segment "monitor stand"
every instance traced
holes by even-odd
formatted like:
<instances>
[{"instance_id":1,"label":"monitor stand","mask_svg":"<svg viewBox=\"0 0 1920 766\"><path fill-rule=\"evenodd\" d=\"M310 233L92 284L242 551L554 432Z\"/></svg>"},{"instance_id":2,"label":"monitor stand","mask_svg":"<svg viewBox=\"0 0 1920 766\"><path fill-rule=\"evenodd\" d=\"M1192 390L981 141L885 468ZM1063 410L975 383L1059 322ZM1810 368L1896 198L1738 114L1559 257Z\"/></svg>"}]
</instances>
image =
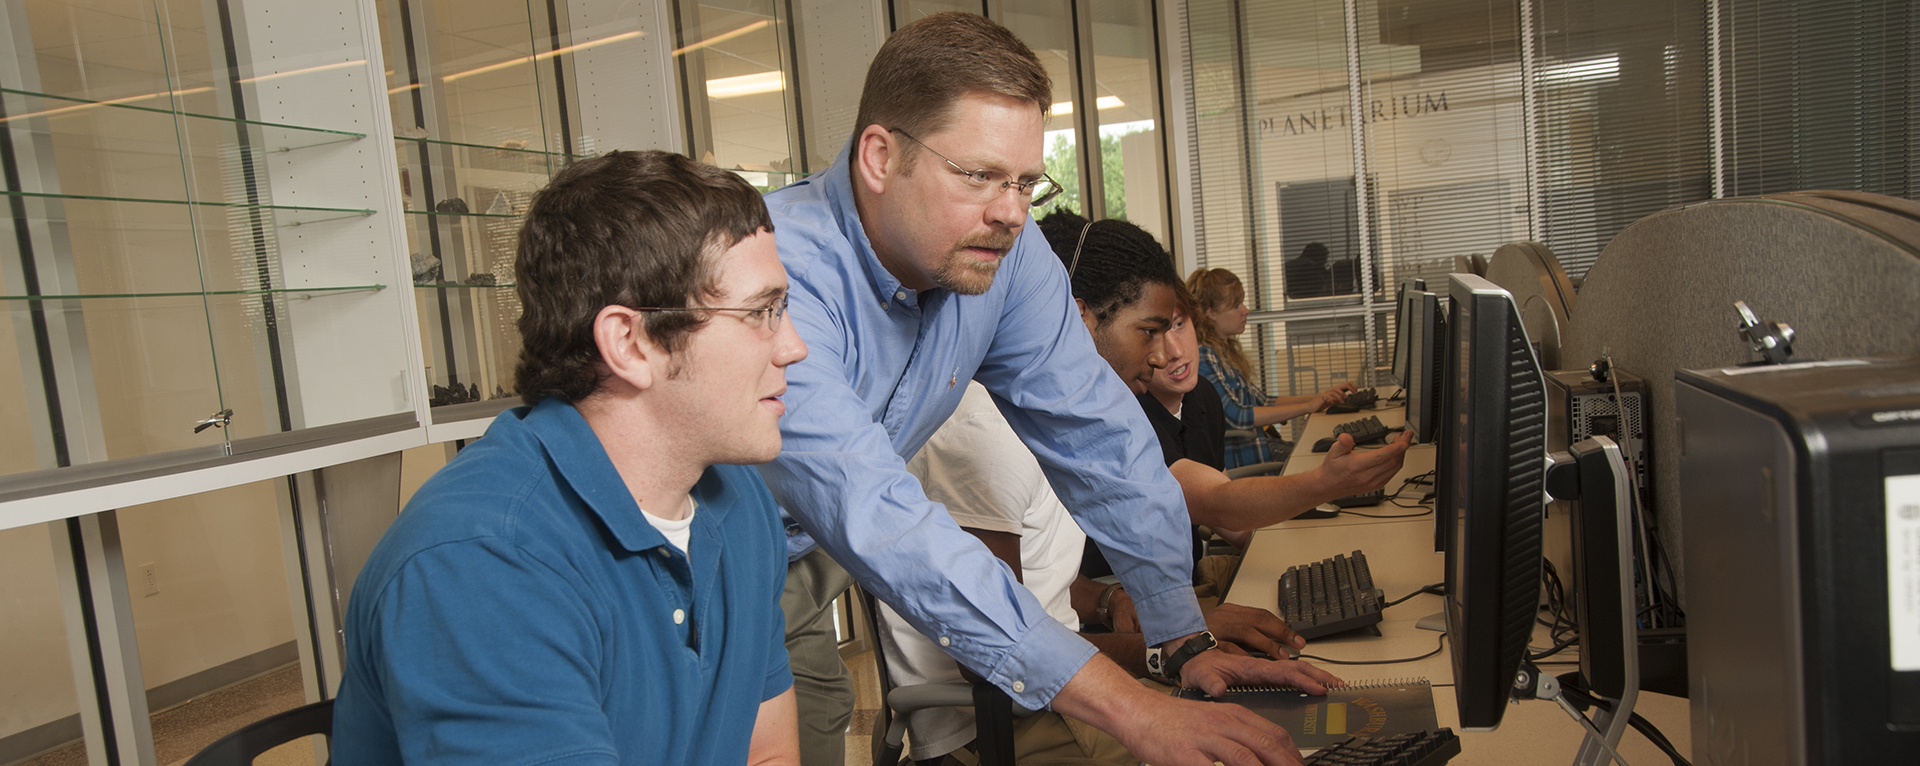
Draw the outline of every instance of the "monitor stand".
<instances>
[{"instance_id":1,"label":"monitor stand","mask_svg":"<svg viewBox=\"0 0 1920 766\"><path fill-rule=\"evenodd\" d=\"M1619 758L1615 751L1630 722L1639 684L1638 639L1633 573L1632 477L1618 444L1608 437L1599 436L1571 445L1567 453L1554 453L1547 477L1547 489L1554 497L1580 503L1575 522L1575 566L1580 598L1580 635L1583 658L1582 671L1592 695L1611 705L1611 710L1595 706L1591 722L1566 698L1556 678L1525 662L1521 673L1532 675L1531 696L1554 700L1588 732L1574 761L1575 766L1601 766Z\"/></svg>"}]
</instances>

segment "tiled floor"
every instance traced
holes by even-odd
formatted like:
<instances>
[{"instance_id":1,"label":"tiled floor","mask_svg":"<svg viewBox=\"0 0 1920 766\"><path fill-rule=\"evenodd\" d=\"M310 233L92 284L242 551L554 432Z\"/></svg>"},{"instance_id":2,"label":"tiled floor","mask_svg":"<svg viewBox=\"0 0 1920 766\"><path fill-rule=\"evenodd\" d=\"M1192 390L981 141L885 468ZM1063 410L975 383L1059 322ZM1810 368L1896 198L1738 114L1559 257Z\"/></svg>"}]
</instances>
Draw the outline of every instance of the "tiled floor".
<instances>
[{"instance_id":1,"label":"tiled floor","mask_svg":"<svg viewBox=\"0 0 1920 766\"><path fill-rule=\"evenodd\" d=\"M303 704L298 665L290 665L228 688L202 696L153 716L153 729L158 762L171 766L177 766L216 739L253 721ZM879 687L872 652L865 652L847 660L856 688L856 709L847 735L846 766L868 766L871 762L871 727L879 708ZM314 766L312 743L303 741L281 746L261 756L255 766ZM87 762L83 747L77 743L24 762L17 766L84 766Z\"/></svg>"}]
</instances>

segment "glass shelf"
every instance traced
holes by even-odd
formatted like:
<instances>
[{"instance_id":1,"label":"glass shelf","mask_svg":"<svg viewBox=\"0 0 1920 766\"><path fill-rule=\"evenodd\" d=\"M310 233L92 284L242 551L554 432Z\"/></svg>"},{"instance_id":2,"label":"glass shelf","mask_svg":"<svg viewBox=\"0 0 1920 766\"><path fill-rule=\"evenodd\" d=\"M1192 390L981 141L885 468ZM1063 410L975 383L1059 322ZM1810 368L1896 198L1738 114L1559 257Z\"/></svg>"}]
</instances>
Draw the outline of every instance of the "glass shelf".
<instances>
[{"instance_id":1,"label":"glass shelf","mask_svg":"<svg viewBox=\"0 0 1920 766\"><path fill-rule=\"evenodd\" d=\"M0 295L0 301L40 301L118 299L223 296L243 296L281 294L299 294L303 295L354 292L376 292L386 289L387 285L375 284L313 288L279 288L259 290L223 290L95 294L21 295Z\"/></svg>"},{"instance_id":2,"label":"glass shelf","mask_svg":"<svg viewBox=\"0 0 1920 766\"><path fill-rule=\"evenodd\" d=\"M283 226L297 226L332 220L372 216L376 211L367 209L235 203L214 201L118 197L94 195L59 194L6 190L0 190L3 194L24 198L150 204L178 205L227 209L256 209L288 214L289 218L284 219L276 214L276 221Z\"/></svg>"},{"instance_id":3,"label":"glass shelf","mask_svg":"<svg viewBox=\"0 0 1920 766\"><path fill-rule=\"evenodd\" d=\"M477 284L443 282L423 283L417 282L412 285L420 289L450 288L455 289L479 290L488 289L512 289L517 287L517 283Z\"/></svg>"},{"instance_id":4,"label":"glass shelf","mask_svg":"<svg viewBox=\"0 0 1920 766\"><path fill-rule=\"evenodd\" d=\"M521 214L501 214L474 212L459 213L455 212L446 212L426 210L406 210L406 214L412 216L462 218L519 219Z\"/></svg>"},{"instance_id":5,"label":"glass shelf","mask_svg":"<svg viewBox=\"0 0 1920 766\"><path fill-rule=\"evenodd\" d=\"M596 156L591 154L574 154L530 149L450 141L427 138L415 138L396 136L394 141L464 148L478 150L487 150L512 153L517 153L567 159L576 159Z\"/></svg>"},{"instance_id":6,"label":"glass shelf","mask_svg":"<svg viewBox=\"0 0 1920 766\"><path fill-rule=\"evenodd\" d=\"M95 108L107 108L165 115L175 115L200 120L252 126L263 130L263 150L281 152L328 144L356 141L367 136L361 133L195 113L133 104L129 101L165 98L173 94L164 92L111 100L100 101L0 87L0 93L65 102L70 105L11 115L5 121L9 123L34 117L55 117Z\"/></svg>"}]
</instances>

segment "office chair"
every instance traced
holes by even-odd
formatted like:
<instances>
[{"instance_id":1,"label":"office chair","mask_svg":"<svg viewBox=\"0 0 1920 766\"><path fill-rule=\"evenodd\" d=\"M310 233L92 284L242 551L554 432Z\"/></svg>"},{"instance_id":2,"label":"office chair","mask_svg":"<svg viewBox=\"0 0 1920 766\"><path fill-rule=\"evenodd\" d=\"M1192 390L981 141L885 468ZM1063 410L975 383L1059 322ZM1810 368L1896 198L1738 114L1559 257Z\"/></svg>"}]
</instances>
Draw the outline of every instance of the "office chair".
<instances>
[{"instance_id":1,"label":"office chair","mask_svg":"<svg viewBox=\"0 0 1920 766\"><path fill-rule=\"evenodd\" d=\"M186 761L183 766L250 766L258 756L278 746L316 734L331 738L333 715L333 700L324 700L273 715L248 725L219 739Z\"/></svg>"},{"instance_id":2,"label":"office chair","mask_svg":"<svg viewBox=\"0 0 1920 766\"><path fill-rule=\"evenodd\" d=\"M876 667L885 702L875 720L871 745L874 766L898 766L902 761L908 719L914 712L937 707L975 707L976 745L981 766L1015 766L1013 721L1016 709L1008 694L991 684L956 682L921 684L895 688L889 671L879 634L883 628L877 603L872 595L862 589L858 601L866 613L868 626L874 633L873 649ZM1031 713L1019 708L1021 716Z\"/></svg>"}]
</instances>

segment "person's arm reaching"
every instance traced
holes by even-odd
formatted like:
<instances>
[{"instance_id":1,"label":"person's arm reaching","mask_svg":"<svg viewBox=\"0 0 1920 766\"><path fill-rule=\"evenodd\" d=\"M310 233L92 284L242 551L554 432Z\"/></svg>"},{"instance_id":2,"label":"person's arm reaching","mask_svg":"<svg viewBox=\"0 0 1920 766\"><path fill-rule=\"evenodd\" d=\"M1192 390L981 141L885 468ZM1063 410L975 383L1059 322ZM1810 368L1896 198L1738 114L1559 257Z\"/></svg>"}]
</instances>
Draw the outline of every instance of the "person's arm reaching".
<instances>
[{"instance_id":1,"label":"person's arm reaching","mask_svg":"<svg viewBox=\"0 0 1920 766\"><path fill-rule=\"evenodd\" d=\"M986 548L960 528L947 513L925 497L918 481L907 471L889 435L851 385L848 327L801 278L795 280L788 316L809 346L809 358L787 369L787 412L781 422L784 443L781 456L759 469L779 503L869 592L892 606L916 631L945 640L947 651L1031 710L1044 707L1095 649L1049 616L1031 594L1020 588Z\"/></svg>"},{"instance_id":2,"label":"person's arm reaching","mask_svg":"<svg viewBox=\"0 0 1920 766\"><path fill-rule=\"evenodd\" d=\"M1193 523L1236 530L1256 529L1283 521L1336 498L1381 489L1401 468L1406 450L1411 444L1411 434L1404 433L1381 448L1365 452L1355 452L1351 437L1342 434L1319 467L1305 473L1289 476L1264 476L1229 479L1226 474L1190 460L1177 461L1171 469L1185 492Z\"/></svg>"},{"instance_id":3,"label":"person's arm reaching","mask_svg":"<svg viewBox=\"0 0 1920 766\"><path fill-rule=\"evenodd\" d=\"M1072 299L1064 268L1048 249L1036 226L1028 228L1000 271L1010 290L990 347L974 377L993 393L997 405L1038 461L1056 493L1085 532L1101 549L1134 598L1148 643L1163 643L1199 632L1206 627L1191 589L1191 547L1184 499L1163 461L1157 437L1132 393L1097 352Z\"/></svg>"}]
</instances>

